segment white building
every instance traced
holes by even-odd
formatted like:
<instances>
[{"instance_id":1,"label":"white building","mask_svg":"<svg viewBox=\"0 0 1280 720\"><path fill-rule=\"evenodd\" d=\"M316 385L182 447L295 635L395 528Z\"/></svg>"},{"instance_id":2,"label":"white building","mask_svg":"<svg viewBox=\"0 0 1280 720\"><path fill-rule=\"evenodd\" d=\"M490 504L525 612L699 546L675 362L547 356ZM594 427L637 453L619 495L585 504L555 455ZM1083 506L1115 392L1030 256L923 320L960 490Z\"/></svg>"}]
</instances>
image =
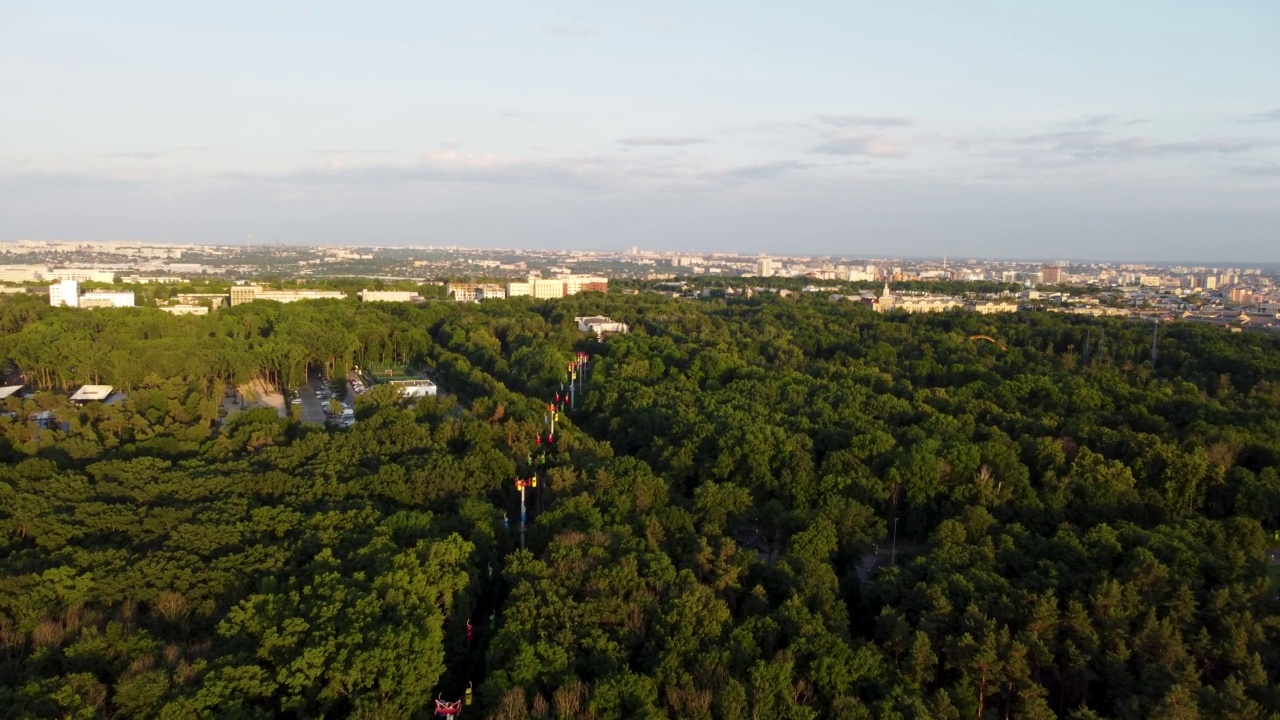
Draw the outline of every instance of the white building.
<instances>
[{"instance_id":1,"label":"white building","mask_svg":"<svg viewBox=\"0 0 1280 720\"><path fill-rule=\"evenodd\" d=\"M611 334L626 334L629 329L627 325L603 316L575 317L579 332L588 332L600 336Z\"/></svg>"},{"instance_id":2,"label":"white building","mask_svg":"<svg viewBox=\"0 0 1280 720\"><path fill-rule=\"evenodd\" d=\"M113 387L108 385L84 385L71 395L69 400L75 403L80 404L97 401L106 401L112 395Z\"/></svg>"},{"instance_id":3,"label":"white building","mask_svg":"<svg viewBox=\"0 0 1280 720\"><path fill-rule=\"evenodd\" d=\"M79 308L91 308L108 307L112 308L135 307L135 296L133 292L126 291L122 292L100 291L84 293L79 299Z\"/></svg>"},{"instance_id":4,"label":"white building","mask_svg":"<svg viewBox=\"0 0 1280 720\"><path fill-rule=\"evenodd\" d=\"M574 275L570 274L556 279L562 281L564 286L563 291L565 296L577 294L586 290L599 290L603 287L607 289L607 278L601 276L585 275Z\"/></svg>"},{"instance_id":5,"label":"white building","mask_svg":"<svg viewBox=\"0 0 1280 720\"><path fill-rule=\"evenodd\" d=\"M79 307L80 292L79 289L79 282L75 280L63 280L49 286L49 295L50 305L53 307L65 306L70 307Z\"/></svg>"},{"instance_id":6,"label":"white building","mask_svg":"<svg viewBox=\"0 0 1280 720\"><path fill-rule=\"evenodd\" d=\"M488 299L505 299L507 292L502 286L494 284L450 283L446 285L446 295L451 297L458 302L473 302Z\"/></svg>"},{"instance_id":7,"label":"white building","mask_svg":"<svg viewBox=\"0 0 1280 720\"><path fill-rule=\"evenodd\" d=\"M509 282L507 285L507 298L518 297L523 297L532 296L532 284L529 282Z\"/></svg>"},{"instance_id":8,"label":"white building","mask_svg":"<svg viewBox=\"0 0 1280 720\"><path fill-rule=\"evenodd\" d=\"M122 276L122 282L130 284L181 284L187 282L186 278L173 276L144 276L136 275Z\"/></svg>"},{"instance_id":9,"label":"white building","mask_svg":"<svg viewBox=\"0 0 1280 720\"><path fill-rule=\"evenodd\" d=\"M477 299L476 294L476 285L468 283L449 283L446 287L446 296L458 302L473 302Z\"/></svg>"},{"instance_id":10,"label":"white building","mask_svg":"<svg viewBox=\"0 0 1280 720\"><path fill-rule=\"evenodd\" d=\"M103 271L91 269L75 268L59 268L51 271L50 276L57 280L73 280L81 282L115 283L115 273L111 271Z\"/></svg>"},{"instance_id":11,"label":"white building","mask_svg":"<svg viewBox=\"0 0 1280 720\"><path fill-rule=\"evenodd\" d=\"M1018 308L1017 304L986 302L977 302L966 305L966 309L981 314L991 314L1009 312L1016 312Z\"/></svg>"},{"instance_id":12,"label":"white building","mask_svg":"<svg viewBox=\"0 0 1280 720\"><path fill-rule=\"evenodd\" d=\"M950 297L940 296L903 296L893 294L887 282L880 297L876 298L873 293L864 293L862 301L870 305L875 312L888 312L896 310L901 310L910 313L940 312L963 306L960 301Z\"/></svg>"},{"instance_id":13,"label":"white building","mask_svg":"<svg viewBox=\"0 0 1280 720\"><path fill-rule=\"evenodd\" d=\"M256 300L268 300L283 303L288 303L306 300L320 300L324 299L341 300L347 298L346 294L340 291L300 290L265 290L256 294Z\"/></svg>"},{"instance_id":14,"label":"white building","mask_svg":"<svg viewBox=\"0 0 1280 720\"><path fill-rule=\"evenodd\" d=\"M1011 271L1004 271L1001 276L1004 283L1019 283L1029 287L1034 287L1043 284L1043 275L1041 272Z\"/></svg>"},{"instance_id":15,"label":"white building","mask_svg":"<svg viewBox=\"0 0 1280 720\"><path fill-rule=\"evenodd\" d=\"M160 306L159 310L175 315L205 315L209 313L209 308L202 305L181 304L170 306Z\"/></svg>"},{"instance_id":16,"label":"white building","mask_svg":"<svg viewBox=\"0 0 1280 720\"><path fill-rule=\"evenodd\" d=\"M235 285L230 290L230 304L234 306L247 302L252 302L258 300L269 300L284 303L289 303L304 300L335 299L346 299L346 294L340 291L329 291L305 289L287 290L278 290L266 289L256 285Z\"/></svg>"},{"instance_id":17,"label":"white building","mask_svg":"<svg viewBox=\"0 0 1280 720\"><path fill-rule=\"evenodd\" d=\"M543 279L539 278L535 279L531 278L532 296L536 299L556 299L565 297L565 284L562 280L556 279Z\"/></svg>"},{"instance_id":18,"label":"white building","mask_svg":"<svg viewBox=\"0 0 1280 720\"><path fill-rule=\"evenodd\" d=\"M940 296L906 297L899 296L895 300L894 309L904 311L908 313L920 313L941 312L962 306L961 302L953 298Z\"/></svg>"},{"instance_id":19,"label":"white building","mask_svg":"<svg viewBox=\"0 0 1280 720\"><path fill-rule=\"evenodd\" d=\"M774 274L773 261L767 257L762 257L757 262L757 276L762 277L769 277Z\"/></svg>"},{"instance_id":20,"label":"white building","mask_svg":"<svg viewBox=\"0 0 1280 720\"><path fill-rule=\"evenodd\" d=\"M403 397L410 398L417 398L429 396L434 397L437 395L437 386L431 381L427 379L417 379L413 380L395 380L385 383L398 389Z\"/></svg>"},{"instance_id":21,"label":"white building","mask_svg":"<svg viewBox=\"0 0 1280 720\"><path fill-rule=\"evenodd\" d=\"M410 291L381 291L364 289L359 292L360 299L365 302L412 302L422 299L417 294Z\"/></svg>"},{"instance_id":22,"label":"white building","mask_svg":"<svg viewBox=\"0 0 1280 720\"><path fill-rule=\"evenodd\" d=\"M0 265L0 282L34 282L43 280L48 273L48 268L45 266L29 265Z\"/></svg>"}]
</instances>

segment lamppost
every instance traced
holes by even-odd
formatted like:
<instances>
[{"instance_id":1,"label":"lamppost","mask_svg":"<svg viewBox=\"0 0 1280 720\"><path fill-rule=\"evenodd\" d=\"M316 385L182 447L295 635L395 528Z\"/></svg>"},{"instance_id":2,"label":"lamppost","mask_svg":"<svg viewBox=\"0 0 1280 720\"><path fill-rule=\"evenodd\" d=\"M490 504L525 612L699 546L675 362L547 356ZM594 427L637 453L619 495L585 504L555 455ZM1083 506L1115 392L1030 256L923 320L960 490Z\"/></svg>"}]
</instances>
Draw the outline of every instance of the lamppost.
<instances>
[{"instance_id":1,"label":"lamppost","mask_svg":"<svg viewBox=\"0 0 1280 720\"><path fill-rule=\"evenodd\" d=\"M896 536L899 517L894 517L893 534L891 552L891 566L896 565Z\"/></svg>"}]
</instances>

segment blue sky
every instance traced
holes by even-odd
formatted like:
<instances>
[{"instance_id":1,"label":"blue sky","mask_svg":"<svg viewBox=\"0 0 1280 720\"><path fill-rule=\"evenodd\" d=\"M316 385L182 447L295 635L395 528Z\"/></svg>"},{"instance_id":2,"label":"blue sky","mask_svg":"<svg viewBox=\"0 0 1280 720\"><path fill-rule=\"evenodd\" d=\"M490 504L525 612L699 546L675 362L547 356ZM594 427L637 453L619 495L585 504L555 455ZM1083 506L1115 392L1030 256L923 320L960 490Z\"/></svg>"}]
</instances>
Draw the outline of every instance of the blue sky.
<instances>
[{"instance_id":1,"label":"blue sky","mask_svg":"<svg viewBox=\"0 0 1280 720\"><path fill-rule=\"evenodd\" d=\"M1001 1L796 2L621 0L573 3L65 2L0 1L0 238L124 239L240 243L246 236L289 243L397 244L714 250L991 257L1278 261L1280 254L1280 4L1272 0L1077 2Z\"/></svg>"}]
</instances>

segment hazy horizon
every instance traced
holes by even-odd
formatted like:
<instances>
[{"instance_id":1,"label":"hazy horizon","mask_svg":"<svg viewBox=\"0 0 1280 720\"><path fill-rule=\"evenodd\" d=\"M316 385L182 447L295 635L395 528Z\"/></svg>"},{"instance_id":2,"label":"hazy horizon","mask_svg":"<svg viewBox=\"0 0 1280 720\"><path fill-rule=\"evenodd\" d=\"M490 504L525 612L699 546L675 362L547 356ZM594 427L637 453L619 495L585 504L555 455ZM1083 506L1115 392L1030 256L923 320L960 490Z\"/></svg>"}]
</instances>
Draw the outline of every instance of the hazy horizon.
<instances>
[{"instance_id":1,"label":"hazy horizon","mask_svg":"<svg viewBox=\"0 0 1280 720\"><path fill-rule=\"evenodd\" d=\"M956 6L939 0L895 3L571 3L540 7L507 2L468 5L287 3L180 7L136 2L48 5L0 0L0 93L14 111L0 115L0 238L238 244L251 234L257 244L446 245L540 249L644 249L787 254L1230 264L1275 262L1280 211L1280 5L1260 1L1082 3L1048 7L989 1Z\"/></svg>"},{"instance_id":2,"label":"hazy horizon","mask_svg":"<svg viewBox=\"0 0 1280 720\"><path fill-rule=\"evenodd\" d=\"M1160 266L1217 267L1223 268L1241 266L1272 271L1280 268L1280 261L1245 261L1228 258L1155 260L1142 258L1124 258L1113 260L1081 257L1055 256L887 255L821 252L806 252L798 249L791 252L758 253L752 252L738 253L745 257L799 258L830 259L838 261L864 260L874 263L902 261L909 262L948 262L953 265L974 262L1041 264L1065 263L1071 265L1110 264L1127 264ZM502 251L514 253L539 252L625 253L631 248L542 248L501 246L473 246L457 244L431 246L423 244L382 245L374 243L281 243L277 246L271 239L256 239L247 246L251 249L271 249L275 248L412 250L417 249L469 251ZM0 244L27 242L140 244L184 247L195 245L229 248L244 248L246 243L200 243L171 240L145 240L123 238L75 239L57 238L0 238ZM732 250L700 250L696 248L662 249L639 247L639 253L675 253L691 255L733 254Z\"/></svg>"}]
</instances>

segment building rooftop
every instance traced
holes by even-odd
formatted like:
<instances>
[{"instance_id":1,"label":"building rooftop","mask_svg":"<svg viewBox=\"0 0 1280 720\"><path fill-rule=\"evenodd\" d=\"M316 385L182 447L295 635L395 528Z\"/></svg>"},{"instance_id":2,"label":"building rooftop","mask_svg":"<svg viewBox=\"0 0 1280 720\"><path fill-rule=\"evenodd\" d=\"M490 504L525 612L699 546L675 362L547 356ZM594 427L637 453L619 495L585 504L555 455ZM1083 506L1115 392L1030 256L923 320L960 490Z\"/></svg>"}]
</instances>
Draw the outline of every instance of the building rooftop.
<instances>
[{"instance_id":1,"label":"building rooftop","mask_svg":"<svg viewBox=\"0 0 1280 720\"><path fill-rule=\"evenodd\" d=\"M424 378L399 377L391 379L379 379L379 382L390 385L399 386L416 386L431 387L436 386L431 380Z\"/></svg>"},{"instance_id":2,"label":"building rooftop","mask_svg":"<svg viewBox=\"0 0 1280 720\"><path fill-rule=\"evenodd\" d=\"M12 396L24 387L23 385L16 385L12 386L8 386L0 387L0 400L2 400Z\"/></svg>"},{"instance_id":3,"label":"building rooftop","mask_svg":"<svg viewBox=\"0 0 1280 720\"><path fill-rule=\"evenodd\" d=\"M76 391L70 398L70 400L80 402L101 401L107 399L113 390L113 386L103 385L85 385Z\"/></svg>"}]
</instances>

